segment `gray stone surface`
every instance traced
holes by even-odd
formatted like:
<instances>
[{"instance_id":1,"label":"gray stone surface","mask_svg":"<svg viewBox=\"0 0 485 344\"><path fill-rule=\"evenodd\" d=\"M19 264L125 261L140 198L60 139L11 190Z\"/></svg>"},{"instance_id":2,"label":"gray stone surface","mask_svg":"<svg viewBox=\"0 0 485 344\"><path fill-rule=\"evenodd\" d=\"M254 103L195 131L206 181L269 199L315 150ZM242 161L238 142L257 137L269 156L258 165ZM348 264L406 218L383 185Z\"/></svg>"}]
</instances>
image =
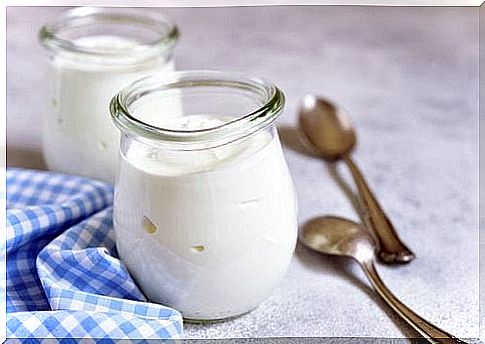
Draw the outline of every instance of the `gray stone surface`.
<instances>
[{"instance_id":1,"label":"gray stone surface","mask_svg":"<svg viewBox=\"0 0 485 344\"><path fill-rule=\"evenodd\" d=\"M354 187L344 166L331 167L311 156L301 147L295 127L297 102L306 93L317 93L329 97L343 106L353 118L359 132L359 145L355 157L404 240L417 254L417 259L408 265L397 267L377 266L383 278L396 295L421 315L459 337L474 338L479 336L478 229L478 8L291 7L176 9L162 10L179 23L182 35L176 55L178 69L208 68L237 70L250 74L259 74L277 83L287 94L287 111L279 122L279 129L297 190L300 224L320 214L334 214L359 220L351 201ZM185 324L185 336L191 338L253 337L415 337L415 333L388 310L372 291L355 263L342 259L320 256L298 245L286 278L268 300L250 314L225 322L206 325ZM39 25L60 10L55 8L9 8L7 12L7 138L9 165L42 166L34 157L39 150L44 61L35 36Z\"/></svg>"}]
</instances>

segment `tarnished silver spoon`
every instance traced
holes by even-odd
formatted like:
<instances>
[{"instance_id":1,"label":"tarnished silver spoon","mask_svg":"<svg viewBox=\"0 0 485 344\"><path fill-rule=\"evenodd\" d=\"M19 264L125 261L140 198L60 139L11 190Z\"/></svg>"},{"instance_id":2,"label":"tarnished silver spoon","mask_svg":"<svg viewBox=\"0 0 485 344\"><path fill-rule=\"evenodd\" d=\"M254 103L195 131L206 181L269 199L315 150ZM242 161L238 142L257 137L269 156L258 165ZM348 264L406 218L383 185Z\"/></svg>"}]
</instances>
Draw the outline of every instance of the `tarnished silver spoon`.
<instances>
[{"instance_id":1,"label":"tarnished silver spoon","mask_svg":"<svg viewBox=\"0 0 485 344\"><path fill-rule=\"evenodd\" d=\"M320 217L313 220L306 224L300 236L300 240L308 247L313 250L326 254L344 256L350 257L354 259L360 264L369 280L380 297L404 320L431 343L466 343L442 330L421 317L397 299L386 286L379 276L375 268L375 253L377 245L373 238L364 227L352 221L342 218L330 217Z\"/></svg>"},{"instance_id":2,"label":"tarnished silver spoon","mask_svg":"<svg viewBox=\"0 0 485 344\"><path fill-rule=\"evenodd\" d=\"M360 201L367 226L374 231L379 241L379 249L378 256L384 263L407 263L415 258L414 253L401 241L392 224L368 186L362 174L352 159L351 154L356 144L356 133L346 114L339 108L329 101L325 99L311 95L306 95L299 110L299 122L301 130L309 142L326 161L337 161L342 160L348 165L359 191Z\"/></svg>"}]
</instances>

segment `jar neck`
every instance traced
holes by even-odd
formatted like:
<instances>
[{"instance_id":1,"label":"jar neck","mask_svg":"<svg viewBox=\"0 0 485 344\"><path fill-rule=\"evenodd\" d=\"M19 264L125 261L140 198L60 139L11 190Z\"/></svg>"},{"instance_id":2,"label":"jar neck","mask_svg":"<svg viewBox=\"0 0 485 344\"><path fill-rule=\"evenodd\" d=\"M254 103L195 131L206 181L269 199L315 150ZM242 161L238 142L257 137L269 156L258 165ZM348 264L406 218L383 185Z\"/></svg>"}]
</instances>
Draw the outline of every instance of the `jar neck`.
<instances>
[{"instance_id":1,"label":"jar neck","mask_svg":"<svg viewBox=\"0 0 485 344\"><path fill-rule=\"evenodd\" d=\"M63 69L68 69L92 72L132 73L141 72L149 70L173 70L173 54L160 54L109 56L88 56L73 52L53 52L49 59L50 63L54 68Z\"/></svg>"},{"instance_id":2,"label":"jar neck","mask_svg":"<svg viewBox=\"0 0 485 344\"><path fill-rule=\"evenodd\" d=\"M280 115L284 106L284 95L276 86L262 79L248 77L238 74L213 71L185 71L172 73L168 75L158 75L140 80L125 88L112 99L110 106L113 121L122 132L136 137L140 140L148 140L174 149L193 150L216 147L239 140L271 125ZM172 118L191 121L192 116L196 117L200 115L206 116L209 120L208 124L194 128L186 125L179 127L169 125ZM158 101L157 106L150 102L150 98Z\"/></svg>"}]
</instances>

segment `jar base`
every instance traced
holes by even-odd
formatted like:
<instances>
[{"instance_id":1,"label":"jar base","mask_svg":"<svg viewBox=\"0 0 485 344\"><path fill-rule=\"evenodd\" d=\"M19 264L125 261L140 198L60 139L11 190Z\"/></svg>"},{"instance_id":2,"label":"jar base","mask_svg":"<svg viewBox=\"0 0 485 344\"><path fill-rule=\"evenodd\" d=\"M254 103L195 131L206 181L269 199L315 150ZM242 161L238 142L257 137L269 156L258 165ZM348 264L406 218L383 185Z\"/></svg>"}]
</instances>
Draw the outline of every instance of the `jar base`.
<instances>
[{"instance_id":1,"label":"jar base","mask_svg":"<svg viewBox=\"0 0 485 344\"><path fill-rule=\"evenodd\" d=\"M238 318L247 314L254 310L254 309L258 307L254 307L249 310L242 313L226 317L221 318L207 319L201 319L186 317L182 315L183 316L183 320L185 323L202 325L207 324L220 323L232 320Z\"/></svg>"}]
</instances>

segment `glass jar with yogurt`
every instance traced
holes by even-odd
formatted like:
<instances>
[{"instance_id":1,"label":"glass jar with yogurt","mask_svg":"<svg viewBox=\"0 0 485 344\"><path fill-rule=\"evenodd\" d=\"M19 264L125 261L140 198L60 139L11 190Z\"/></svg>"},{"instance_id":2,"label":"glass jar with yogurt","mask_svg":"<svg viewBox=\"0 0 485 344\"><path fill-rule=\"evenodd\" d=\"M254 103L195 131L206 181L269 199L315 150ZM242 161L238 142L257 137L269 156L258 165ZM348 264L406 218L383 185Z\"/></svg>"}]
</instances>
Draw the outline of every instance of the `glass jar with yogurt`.
<instances>
[{"instance_id":1,"label":"glass jar with yogurt","mask_svg":"<svg viewBox=\"0 0 485 344\"><path fill-rule=\"evenodd\" d=\"M133 9L99 8L81 7L65 12L55 20L42 27L39 34L40 41L49 51L49 80L47 86L47 109L43 119L42 141L44 158L49 169L67 173L88 176L111 182L114 182L119 144L119 132L112 122L109 115L109 101L120 89L141 77L156 73L170 72L174 69L172 53L178 37L177 27L166 18L151 10L142 11Z\"/></svg>"},{"instance_id":2,"label":"glass jar with yogurt","mask_svg":"<svg viewBox=\"0 0 485 344\"><path fill-rule=\"evenodd\" d=\"M114 223L118 253L149 300L170 306L180 311L187 320L213 320L236 316L252 310L268 297L285 275L293 253L297 236L296 200L292 181L274 124L284 107L284 97L281 91L269 82L236 74L211 71L187 71L143 79L122 90L111 102L111 116L122 133L118 175L115 186ZM176 112L171 105L175 100L181 105Z\"/></svg>"}]
</instances>

